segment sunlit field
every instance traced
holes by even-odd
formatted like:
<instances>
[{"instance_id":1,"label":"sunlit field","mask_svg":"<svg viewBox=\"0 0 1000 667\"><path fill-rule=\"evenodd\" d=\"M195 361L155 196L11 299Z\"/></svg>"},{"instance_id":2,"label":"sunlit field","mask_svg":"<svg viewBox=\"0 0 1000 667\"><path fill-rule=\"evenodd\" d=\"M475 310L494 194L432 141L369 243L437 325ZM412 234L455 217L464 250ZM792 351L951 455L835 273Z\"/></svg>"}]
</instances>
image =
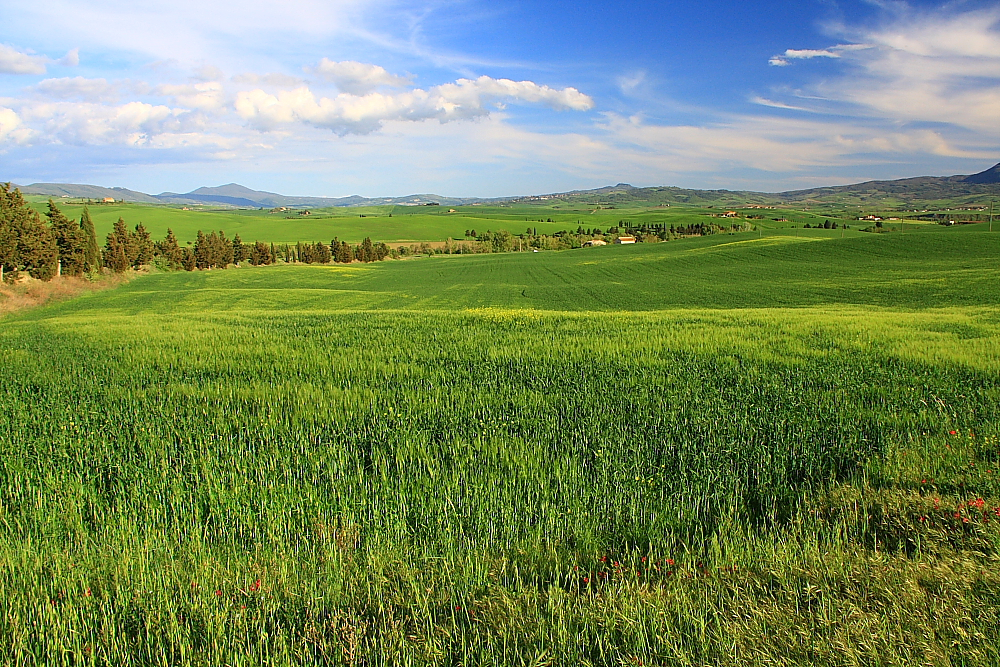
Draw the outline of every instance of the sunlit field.
<instances>
[{"instance_id":1,"label":"sunlit field","mask_svg":"<svg viewBox=\"0 0 1000 667\"><path fill-rule=\"evenodd\" d=\"M421 258L361 265L279 266L160 274L0 320L0 659L4 664L673 665L997 665L1000 655L1000 235L945 229L908 234L750 233L571 251Z\"/></svg>"},{"instance_id":2,"label":"sunlit field","mask_svg":"<svg viewBox=\"0 0 1000 667\"><path fill-rule=\"evenodd\" d=\"M210 207L178 207L117 203L113 204L93 204L88 207L100 238L104 238L119 217L132 227L141 222L157 239L163 236L170 227L181 242L194 241L198 230L223 230L231 237L237 234L247 243L259 240L277 243L328 241L335 237L355 244L366 237L390 243L439 242L447 238L464 239L467 231L507 230L513 234L522 234L530 228L540 234L551 234L560 231L607 229L616 226L669 225L682 226L713 223L725 226L746 223L765 230L786 230L795 227L822 225L827 220L851 226L855 232L872 224L855 220L858 211L841 206L812 211L786 207L780 210L740 209L739 213L760 218L736 219L721 217L728 207L676 205L665 207L652 207L633 204L611 208L582 204L543 205L523 204L496 206L384 206L312 209L307 216L298 211L214 209ZM84 205L77 200L55 199L56 203L70 218L79 219ZM33 206L41 212L45 212L47 197L30 196ZM910 222L905 225L912 230L927 227L926 222Z\"/></svg>"}]
</instances>

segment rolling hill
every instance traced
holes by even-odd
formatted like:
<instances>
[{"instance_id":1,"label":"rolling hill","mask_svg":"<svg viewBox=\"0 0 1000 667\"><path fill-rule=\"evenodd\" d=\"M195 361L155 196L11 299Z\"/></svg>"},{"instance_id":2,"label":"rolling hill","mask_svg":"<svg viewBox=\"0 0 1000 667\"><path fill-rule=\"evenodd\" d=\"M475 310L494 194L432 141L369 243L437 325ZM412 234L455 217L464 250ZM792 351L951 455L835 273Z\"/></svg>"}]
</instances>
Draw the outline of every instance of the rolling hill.
<instances>
[{"instance_id":1,"label":"rolling hill","mask_svg":"<svg viewBox=\"0 0 1000 667\"><path fill-rule=\"evenodd\" d=\"M981 203L1000 195L1000 163L978 174L940 177L928 176L772 193L750 191L704 190L664 186L639 188L625 183L593 189L537 195L497 198L473 198L449 197L433 194L417 194L400 197L367 198L357 195L337 198L323 197L291 196L265 191L257 191L235 183L214 187L202 187L187 193L164 192L156 196L126 189L74 184L37 183L20 188L26 194L92 199L110 197L128 202L157 203L178 205L207 204L241 208L264 208L285 207L308 208L395 205L437 205L451 206L500 202L529 203L566 202L596 204L659 204L722 205L731 206L777 204L854 204L915 205L933 202L962 204Z\"/></svg>"}]
</instances>

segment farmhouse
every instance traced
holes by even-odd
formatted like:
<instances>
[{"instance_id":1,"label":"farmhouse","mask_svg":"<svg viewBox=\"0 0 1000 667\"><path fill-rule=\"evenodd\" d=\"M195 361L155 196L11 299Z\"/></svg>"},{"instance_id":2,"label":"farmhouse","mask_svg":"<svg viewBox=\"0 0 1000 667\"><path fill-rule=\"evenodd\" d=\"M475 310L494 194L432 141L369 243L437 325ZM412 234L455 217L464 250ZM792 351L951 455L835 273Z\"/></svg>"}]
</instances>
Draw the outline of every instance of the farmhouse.
<instances>
[{"instance_id":1,"label":"farmhouse","mask_svg":"<svg viewBox=\"0 0 1000 667\"><path fill-rule=\"evenodd\" d=\"M621 236L615 239L615 244L632 244L636 243L636 238L633 236Z\"/></svg>"},{"instance_id":2,"label":"farmhouse","mask_svg":"<svg viewBox=\"0 0 1000 667\"><path fill-rule=\"evenodd\" d=\"M583 243L583 246L588 247L604 246L607 245L606 241L599 239L593 239Z\"/></svg>"},{"instance_id":3,"label":"farmhouse","mask_svg":"<svg viewBox=\"0 0 1000 667\"><path fill-rule=\"evenodd\" d=\"M114 203L115 199L112 197L106 197L102 199L102 203Z\"/></svg>"}]
</instances>

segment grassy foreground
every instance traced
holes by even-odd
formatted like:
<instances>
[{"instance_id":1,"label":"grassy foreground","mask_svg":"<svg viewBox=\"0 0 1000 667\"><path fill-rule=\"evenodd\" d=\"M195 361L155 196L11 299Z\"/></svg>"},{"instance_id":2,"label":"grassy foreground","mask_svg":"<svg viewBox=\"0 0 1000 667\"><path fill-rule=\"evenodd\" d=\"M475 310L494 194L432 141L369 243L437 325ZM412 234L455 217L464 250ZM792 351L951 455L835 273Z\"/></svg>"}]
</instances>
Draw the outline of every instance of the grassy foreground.
<instances>
[{"instance_id":1,"label":"grassy foreground","mask_svg":"<svg viewBox=\"0 0 1000 667\"><path fill-rule=\"evenodd\" d=\"M556 253L440 258L345 267L277 267L149 276L120 287L0 321L4 376L0 394L0 659L4 664L875 665L992 665L1000 663L1000 241L990 235L941 234L770 242L746 236Z\"/></svg>"}]
</instances>

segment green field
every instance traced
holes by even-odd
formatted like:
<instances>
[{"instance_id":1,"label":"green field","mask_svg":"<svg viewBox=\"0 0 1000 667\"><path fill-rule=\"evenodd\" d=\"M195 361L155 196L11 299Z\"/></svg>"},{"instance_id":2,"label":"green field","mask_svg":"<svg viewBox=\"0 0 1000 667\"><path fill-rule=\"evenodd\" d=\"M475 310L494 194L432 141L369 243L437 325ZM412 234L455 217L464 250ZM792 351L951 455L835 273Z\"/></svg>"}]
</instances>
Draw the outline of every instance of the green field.
<instances>
[{"instance_id":1,"label":"green field","mask_svg":"<svg viewBox=\"0 0 1000 667\"><path fill-rule=\"evenodd\" d=\"M329 241L335 237L355 244L366 237L389 243L440 242L448 238L463 239L466 231L507 230L514 234L522 234L530 227L545 235L564 230L607 228L626 222L638 226L645 224L687 225L714 223L727 226L744 220L713 217L725 212L725 208L679 206L646 208L638 206L608 209L566 204L455 207L453 214L447 206L424 207L394 206L312 209L307 217L294 211L247 210L199 208L188 210L176 207L139 204L93 204L89 208L100 239L110 232L115 221L121 216L130 227L142 222L155 238L162 238L170 227L182 243L195 240L198 230L224 230L231 239L237 233L244 242L260 241L279 243ZM856 230L870 225L852 219L857 213L844 210L811 211L789 208L785 209L735 209L742 214L764 216L747 222L767 230L778 230L805 224L816 225L828 220L849 224ZM54 201L71 218L80 219L83 204ZM40 213L46 210L46 197L30 196L32 204Z\"/></svg>"},{"instance_id":2,"label":"green field","mask_svg":"<svg viewBox=\"0 0 1000 667\"><path fill-rule=\"evenodd\" d=\"M977 226L889 234L793 229L554 252L429 257L367 264L243 268L144 275L124 286L0 319L0 662L7 664L195 665L246 664L426 665L997 665L1000 659L1000 236ZM246 214L257 225L353 225L382 219L279 221ZM438 225L472 226L464 212L421 214ZM503 228L499 209L479 212L475 227Z\"/></svg>"}]
</instances>

